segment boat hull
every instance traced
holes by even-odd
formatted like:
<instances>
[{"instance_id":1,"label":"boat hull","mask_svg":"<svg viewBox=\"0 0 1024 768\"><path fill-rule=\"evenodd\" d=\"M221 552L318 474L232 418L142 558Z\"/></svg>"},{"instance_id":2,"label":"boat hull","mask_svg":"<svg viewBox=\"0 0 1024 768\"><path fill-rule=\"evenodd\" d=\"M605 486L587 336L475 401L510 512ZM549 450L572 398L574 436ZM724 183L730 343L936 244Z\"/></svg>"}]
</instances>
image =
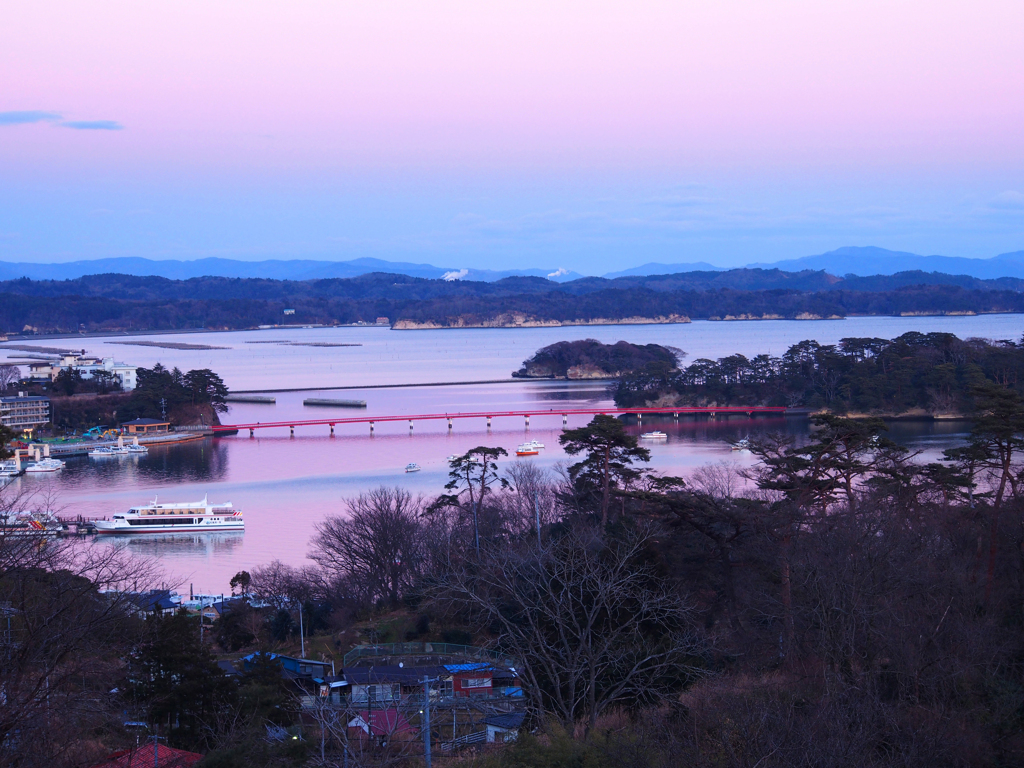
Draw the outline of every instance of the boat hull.
<instances>
[{"instance_id":1,"label":"boat hull","mask_svg":"<svg viewBox=\"0 0 1024 768\"><path fill-rule=\"evenodd\" d=\"M232 531L240 533L244 532L244 526L239 526L196 525L192 526L171 526L121 527L110 529L102 529L97 526L96 531L97 535L140 535L163 534L206 533Z\"/></svg>"},{"instance_id":2,"label":"boat hull","mask_svg":"<svg viewBox=\"0 0 1024 768\"><path fill-rule=\"evenodd\" d=\"M115 525L113 521L98 520L93 522L98 535L140 535L178 533L198 533L232 531L244 532L244 524L201 524L179 525Z\"/></svg>"}]
</instances>

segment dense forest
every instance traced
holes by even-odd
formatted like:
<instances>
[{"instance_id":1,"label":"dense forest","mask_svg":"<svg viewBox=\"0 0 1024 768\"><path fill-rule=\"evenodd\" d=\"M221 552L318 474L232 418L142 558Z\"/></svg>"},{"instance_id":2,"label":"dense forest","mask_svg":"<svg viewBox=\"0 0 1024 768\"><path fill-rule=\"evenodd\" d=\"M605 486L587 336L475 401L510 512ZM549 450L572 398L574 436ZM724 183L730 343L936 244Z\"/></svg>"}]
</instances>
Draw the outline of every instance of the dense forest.
<instances>
[{"instance_id":1,"label":"dense forest","mask_svg":"<svg viewBox=\"0 0 1024 768\"><path fill-rule=\"evenodd\" d=\"M241 596L203 635L194 613L141 618L133 597L157 576L125 549L0 536L0 598L11 621L0 671L0 761L13 768L84 766L136 738L128 726L143 722L172 746L204 753L201 768L370 767L418 768L424 765L422 697L389 705L408 716L409 731L368 741L350 723L366 705L309 697L267 652L295 651L299 632L316 660L340 661L355 642L454 642L489 647L515 660L526 716L515 743L435 753L435 763L455 768L715 768L1009 766L1024 763L1024 559L1020 558L1024 513L1024 403L1016 389L989 382L974 395L974 426L966 445L927 465L887 439L881 420L818 416L811 436L801 444L780 436L750 442L757 463L742 472L724 464L701 467L684 480L648 470L649 453L612 417L600 416L558 438L574 462L555 473L531 463L507 460L502 449L480 446L450 460L450 481L435 498L417 498L401 488L378 487L353 498L316 525L305 568L270 562L232 579ZM217 661L252 653L245 673L226 676ZM6 509L25 508L25 499L6 497Z\"/></svg>"},{"instance_id":2,"label":"dense forest","mask_svg":"<svg viewBox=\"0 0 1024 768\"><path fill-rule=\"evenodd\" d=\"M823 345L810 340L794 345L782 357L733 355L717 360L699 359L682 368L655 362L621 377L614 387L615 402L622 406L663 405L766 405L823 408L836 412L901 414L911 412L951 415L969 413L973 406L974 389L992 382L1016 392L1024 391L1024 338L1020 343L1010 340L959 339L954 334L909 332L893 340L874 338L845 338L837 345Z\"/></svg>"},{"instance_id":3,"label":"dense forest","mask_svg":"<svg viewBox=\"0 0 1024 768\"><path fill-rule=\"evenodd\" d=\"M541 349L523 363L523 368L512 373L513 377L526 378L566 378L571 379L616 377L654 364L674 368L682 351L655 344L636 345L623 341L612 344L605 344L593 339L557 342Z\"/></svg>"},{"instance_id":4,"label":"dense forest","mask_svg":"<svg viewBox=\"0 0 1024 768\"><path fill-rule=\"evenodd\" d=\"M605 322L633 318L707 318L711 319L844 317L851 315L878 315L1004 312L1024 312L1021 281L1012 279L989 280L920 273L840 279L823 272L786 273L779 270L745 269L645 277L587 278L560 284L540 278L514 277L491 283L433 280L378 273L355 278L302 281L220 278L197 278L183 281L120 275L98 275L65 281L14 280L0 283L0 331L37 333L118 330L234 329L285 323L332 325L374 321L381 316L405 325L427 324L443 327L462 325Z\"/></svg>"}]
</instances>

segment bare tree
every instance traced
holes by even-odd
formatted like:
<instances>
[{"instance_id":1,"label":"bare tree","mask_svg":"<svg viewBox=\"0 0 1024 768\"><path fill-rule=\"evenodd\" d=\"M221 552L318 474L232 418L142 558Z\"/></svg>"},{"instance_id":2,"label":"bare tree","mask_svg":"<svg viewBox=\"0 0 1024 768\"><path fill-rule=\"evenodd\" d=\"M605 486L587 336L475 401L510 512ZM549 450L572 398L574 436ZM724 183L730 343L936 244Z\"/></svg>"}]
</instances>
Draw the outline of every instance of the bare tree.
<instances>
[{"instance_id":1,"label":"bare tree","mask_svg":"<svg viewBox=\"0 0 1024 768\"><path fill-rule=\"evenodd\" d=\"M689 673L685 660L697 652L697 645L688 629L689 609L651 570L645 553L651 531L642 529L617 539L603 539L596 528L578 522L540 548L527 536L526 543L492 548L484 562L455 570L434 590L439 602L472 624L496 628L496 644L522 663L516 669L539 717L553 717L570 733L579 721L592 730L601 714L618 705L651 704L680 686Z\"/></svg>"},{"instance_id":2,"label":"bare tree","mask_svg":"<svg viewBox=\"0 0 1024 768\"><path fill-rule=\"evenodd\" d=\"M348 516L331 516L317 524L309 555L330 577L358 585L372 601L382 600L394 606L419 572L423 556L420 534L423 526L421 519L423 508L422 501L401 488L382 486L347 501Z\"/></svg>"},{"instance_id":3,"label":"bare tree","mask_svg":"<svg viewBox=\"0 0 1024 768\"><path fill-rule=\"evenodd\" d=\"M116 703L109 694L111 655L130 642L137 606L134 594L159 585L159 573L150 562L131 556L125 548L61 540L4 526L0 544L0 761L5 766L51 765L82 749L83 738L107 716L116 716ZM0 499L4 520L13 509L24 509L25 498L7 496Z\"/></svg>"},{"instance_id":4,"label":"bare tree","mask_svg":"<svg viewBox=\"0 0 1024 768\"><path fill-rule=\"evenodd\" d=\"M9 364L0 365L0 391L6 390L21 380L21 371L18 366Z\"/></svg>"}]
</instances>

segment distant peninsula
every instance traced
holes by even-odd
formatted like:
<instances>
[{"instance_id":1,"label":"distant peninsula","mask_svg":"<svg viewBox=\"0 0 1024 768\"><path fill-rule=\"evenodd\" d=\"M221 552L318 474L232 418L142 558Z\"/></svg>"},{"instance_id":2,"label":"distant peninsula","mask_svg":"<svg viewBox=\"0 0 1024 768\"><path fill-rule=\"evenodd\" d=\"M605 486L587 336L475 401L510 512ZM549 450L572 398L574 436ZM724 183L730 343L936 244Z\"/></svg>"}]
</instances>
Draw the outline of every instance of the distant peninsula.
<instances>
[{"instance_id":1,"label":"distant peninsula","mask_svg":"<svg viewBox=\"0 0 1024 768\"><path fill-rule=\"evenodd\" d=\"M983 280L967 276L917 272L884 276L840 278L822 271L787 272L776 269L740 269L606 279L589 277L559 283L540 277L512 277L490 282L418 278L399 274L375 273L357 277L297 281L250 278L207 277L182 280L114 274L93 275L69 280L33 280L25 278L0 282L0 333L14 335L149 331L230 330L280 326L386 324L396 330L475 328L509 328L678 323L699 319L727 321L835 319L859 315L918 316L1024 312L1024 280L1009 278Z\"/></svg>"}]
</instances>

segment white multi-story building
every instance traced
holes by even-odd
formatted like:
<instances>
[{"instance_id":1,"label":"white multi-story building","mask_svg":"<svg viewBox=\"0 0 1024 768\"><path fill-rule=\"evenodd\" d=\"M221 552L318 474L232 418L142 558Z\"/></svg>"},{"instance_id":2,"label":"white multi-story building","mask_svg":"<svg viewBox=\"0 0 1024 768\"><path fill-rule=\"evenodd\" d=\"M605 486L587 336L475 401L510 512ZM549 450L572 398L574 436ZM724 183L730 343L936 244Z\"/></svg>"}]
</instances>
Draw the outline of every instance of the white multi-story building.
<instances>
[{"instance_id":1,"label":"white multi-story building","mask_svg":"<svg viewBox=\"0 0 1024 768\"><path fill-rule=\"evenodd\" d=\"M50 402L48 398L37 396L26 396L24 392L19 392L17 397L0 397L0 424L20 433L30 431L37 427L47 423L50 419Z\"/></svg>"},{"instance_id":2,"label":"white multi-story building","mask_svg":"<svg viewBox=\"0 0 1024 768\"><path fill-rule=\"evenodd\" d=\"M97 358L74 354L67 354L52 359L40 361L29 365L29 379L53 381L61 371L69 368L80 371L84 378L92 378L97 371L104 371L117 377L123 391L133 390L137 384L137 367L118 362L111 358Z\"/></svg>"}]
</instances>

